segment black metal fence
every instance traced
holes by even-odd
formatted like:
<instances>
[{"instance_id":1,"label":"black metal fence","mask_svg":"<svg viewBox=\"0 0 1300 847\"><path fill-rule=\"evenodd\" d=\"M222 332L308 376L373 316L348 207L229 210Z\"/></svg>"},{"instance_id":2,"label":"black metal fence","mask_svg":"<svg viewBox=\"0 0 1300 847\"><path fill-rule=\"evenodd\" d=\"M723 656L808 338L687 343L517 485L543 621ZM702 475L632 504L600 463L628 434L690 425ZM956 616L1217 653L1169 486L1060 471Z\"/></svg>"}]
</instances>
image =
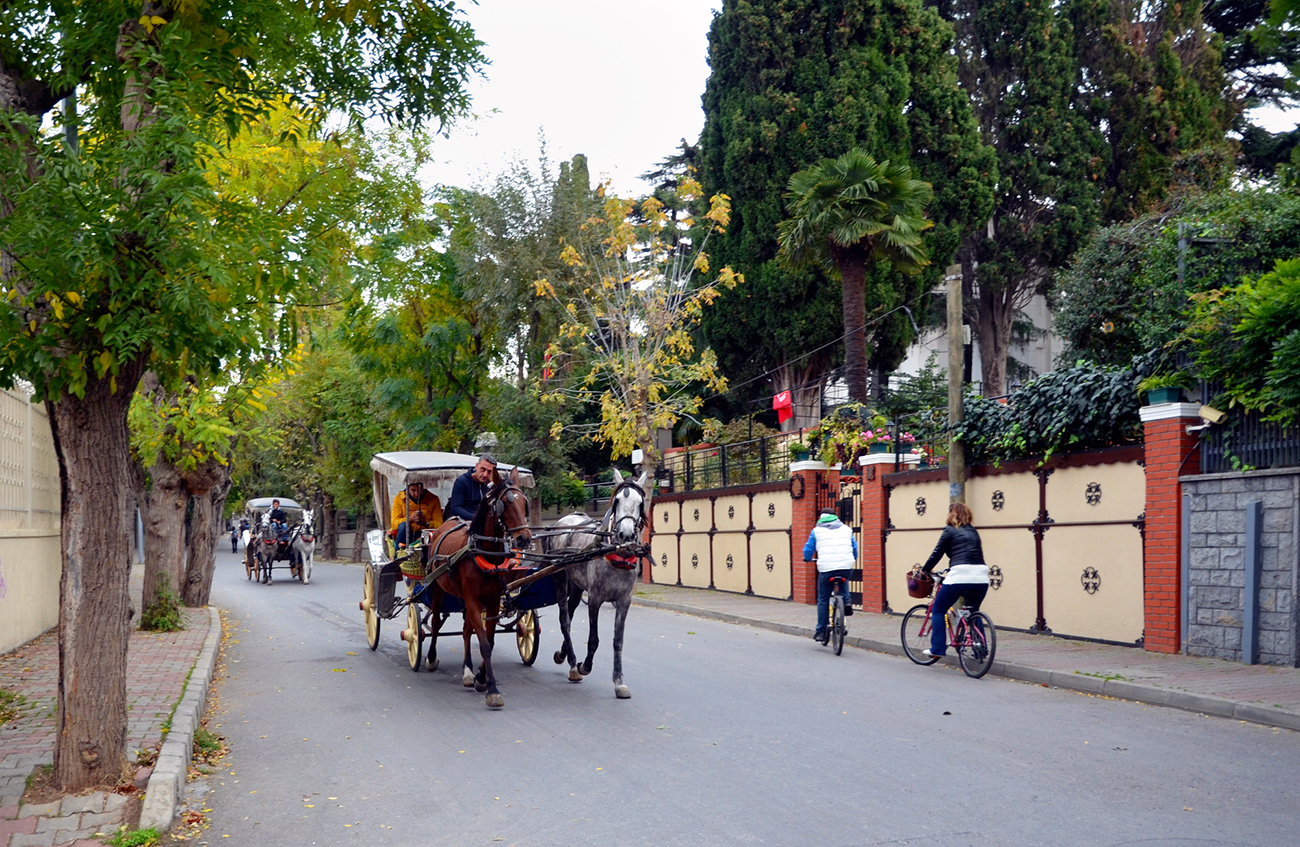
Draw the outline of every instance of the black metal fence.
<instances>
[{"instance_id":1,"label":"black metal fence","mask_svg":"<svg viewBox=\"0 0 1300 847\"><path fill-rule=\"evenodd\" d=\"M659 493L676 493L763 483L788 479L791 456L788 446L790 435L779 435L728 444L690 447L666 455L656 473Z\"/></svg>"},{"instance_id":2,"label":"black metal fence","mask_svg":"<svg viewBox=\"0 0 1300 847\"><path fill-rule=\"evenodd\" d=\"M1209 473L1300 466L1300 429L1265 420L1261 414L1238 408L1227 410L1227 418L1220 424L1212 425L1203 430L1200 445L1201 473ZM1208 403L1222 390L1218 385L1201 383L1200 402Z\"/></svg>"}]
</instances>

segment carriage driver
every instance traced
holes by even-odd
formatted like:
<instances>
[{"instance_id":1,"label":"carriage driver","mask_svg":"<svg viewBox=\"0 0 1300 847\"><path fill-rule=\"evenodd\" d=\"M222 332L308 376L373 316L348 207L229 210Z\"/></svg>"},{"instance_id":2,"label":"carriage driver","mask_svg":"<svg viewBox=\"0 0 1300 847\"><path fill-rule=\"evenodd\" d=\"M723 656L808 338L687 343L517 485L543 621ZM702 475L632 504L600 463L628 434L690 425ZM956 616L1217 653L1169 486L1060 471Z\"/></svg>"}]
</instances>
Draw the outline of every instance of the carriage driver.
<instances>
[{"instance_id":1,"label":"carriage driver","mask_svg":"<svg viewBox=\"0 0 1300 847\"><path fill-rule=\"evenodd\" d=\"M281 507L279 499L272 499L272 507L268 515L269 523L277 539L283 539L288 529L287 524L288 518L286 513Z\"/></svg>"},{"instance_id":2,"label":"carriage driver","mask_svg":"<svg viewBox=\"0 0 1300 847\"><path fill-rule=\"evenodd\" d=\"M474 468L464 473L455 480L452 493L446 511L447 515L462 518L467 521L472 521L476 514L482 500L489 491L497 461L491 454L484 453L479 458Z\"/></svg>"},{"instance_id":3,"label":"carriage driver","mask_svg":"<svg viewBox=\"0 0 1300 847\"><path fill-rule=\"evenodd\" d=\"M398 493L393 502L391 524L396 527L396 541L399 549L406 547L407 543L415 540L422 529L429 528L439 528L443 522L443 510L439 499L434 493L425 490L422 482L411 482L404 491Z\"/></svg>"}]
</instances>

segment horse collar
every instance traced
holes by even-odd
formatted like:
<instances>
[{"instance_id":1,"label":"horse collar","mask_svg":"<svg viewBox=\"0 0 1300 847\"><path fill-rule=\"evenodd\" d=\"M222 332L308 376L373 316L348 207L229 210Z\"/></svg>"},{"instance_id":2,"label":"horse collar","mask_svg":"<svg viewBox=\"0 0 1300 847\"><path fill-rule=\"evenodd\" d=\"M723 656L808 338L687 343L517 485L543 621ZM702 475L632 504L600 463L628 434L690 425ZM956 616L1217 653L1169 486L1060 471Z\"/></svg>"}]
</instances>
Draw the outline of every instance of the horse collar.
<instances>
[{"instance_id":1,"label":"horse collar","mask_svg":"<svg viewBox=\"0 0 1300 847\"><path fill-rule=\"evenodd\" d=\"M605 556L606 559L613 567L624 570L632 570L637 568L641 557L637 555L622 555L615 553L610 553Z\"/></svg>"}]
</instances>

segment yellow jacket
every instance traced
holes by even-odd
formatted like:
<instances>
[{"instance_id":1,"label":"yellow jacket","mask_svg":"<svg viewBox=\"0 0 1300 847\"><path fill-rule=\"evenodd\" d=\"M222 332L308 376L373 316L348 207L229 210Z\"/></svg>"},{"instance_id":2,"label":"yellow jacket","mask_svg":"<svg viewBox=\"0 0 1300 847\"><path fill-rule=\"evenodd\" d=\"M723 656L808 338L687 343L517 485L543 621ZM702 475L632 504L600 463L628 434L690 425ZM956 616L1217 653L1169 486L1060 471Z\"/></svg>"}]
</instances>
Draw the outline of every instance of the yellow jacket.
<instances>
[{"instance_id":1,"label":"yellow jacket","mask_svg":"<svg viewBox=\"0 0 1300 847\"><path fill-rule=\"evenodd\" d=\"M429 528L439 528L443 522L443 515L440 500L436 495L427 490L423 491L420 499L409 503L405 488L395 496L392 506L392 517L389 529L395 530L399 524L408 519L408 515L418 510L424 512L424 527Z\"/></svg>"}]
</instances>

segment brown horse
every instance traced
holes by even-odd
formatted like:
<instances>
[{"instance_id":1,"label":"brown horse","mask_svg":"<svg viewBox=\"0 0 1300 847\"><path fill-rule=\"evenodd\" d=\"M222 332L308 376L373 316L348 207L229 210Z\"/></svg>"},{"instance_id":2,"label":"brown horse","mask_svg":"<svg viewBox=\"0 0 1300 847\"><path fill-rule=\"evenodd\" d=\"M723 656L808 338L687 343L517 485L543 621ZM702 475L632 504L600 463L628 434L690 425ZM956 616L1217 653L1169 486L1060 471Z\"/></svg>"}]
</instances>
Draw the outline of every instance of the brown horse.
<instances>
[{"instance_id":1,"label":"brown horse","mask_svg":"<svg viewBox=\"0 0 1300 847\"><path fill-rule=\"evenodd\" d=\"M464 645L463 684L487 692L486 700L488 707L499 708L505 703L497 688L491 664L495 627L509 574L510 546L524 550L532 541L528 525L527 499L520 488L518 470L513 468L506 483L494 469L492 488L482 501L472 522L450 520L433 533L428 542L431 569L438 567L450 556L470 545L476 552L461 556L448 572L439 577L429 588L430 606L435 612L441 609L444 594L452 594L464 603ZM474 671L470 649L471 631L478 638L482 663L478 673ZM430 665L435 663L436 637L431 645Z\"/></svg>"}]
</instances>

